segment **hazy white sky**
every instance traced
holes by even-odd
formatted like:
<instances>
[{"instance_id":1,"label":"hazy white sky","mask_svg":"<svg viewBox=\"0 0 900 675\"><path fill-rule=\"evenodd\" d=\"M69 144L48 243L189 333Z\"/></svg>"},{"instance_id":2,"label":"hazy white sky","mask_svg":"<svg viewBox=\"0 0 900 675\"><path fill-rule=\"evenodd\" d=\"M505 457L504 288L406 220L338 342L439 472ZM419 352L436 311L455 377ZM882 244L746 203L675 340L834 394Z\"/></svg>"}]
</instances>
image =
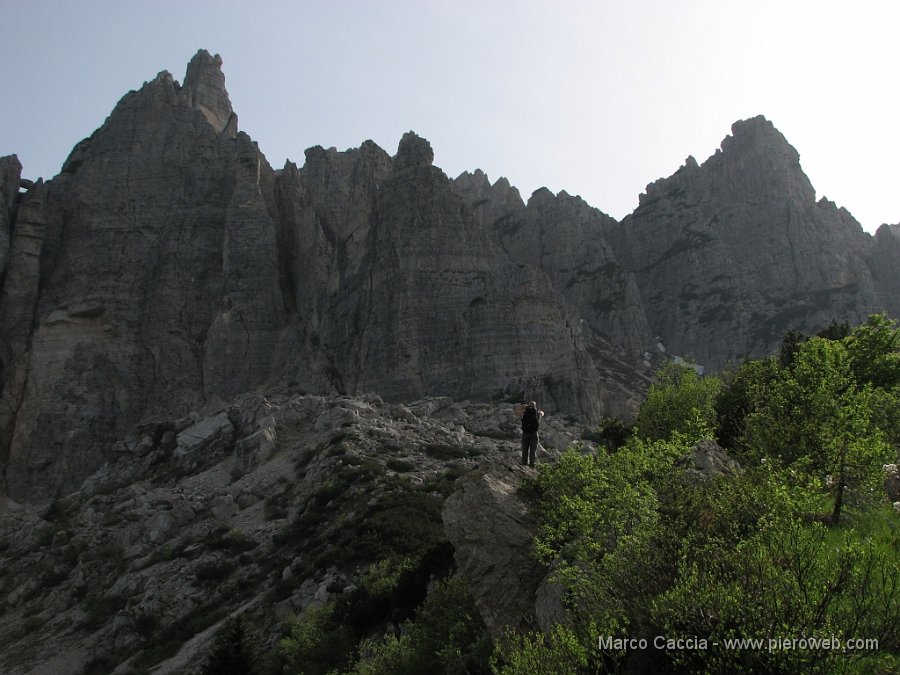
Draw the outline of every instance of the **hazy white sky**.
<instances>
[{"instance_id":1,"label":"hazy white sky","mask_svg":"<svg viewBox=\"0 0 900 675\"><path fill-rule=\"evenodd\" d=\"M98 127L123 95L167 69L181 82L187 62L200 47L222 56L227 87L241 127L255 140L276 169L288 158L302 165L306 148L315 145L346 149L371 139L393 155L404 131L414 130L433 144L436 164L451 176L480 167L493 180L505 175L526 197L540 186L577 195L618 219L632 211L646 184L675 172L689 154L702 161L715 151L735 120L765 114L801 154L801 162L818 193L849 209L868 232L885 222L900 223L900 3L896 0L451 0L252 0L103 0L0 0L0 155L17 153L28 178L55 176L72 147Z\"/></svg>"}]
</instances>

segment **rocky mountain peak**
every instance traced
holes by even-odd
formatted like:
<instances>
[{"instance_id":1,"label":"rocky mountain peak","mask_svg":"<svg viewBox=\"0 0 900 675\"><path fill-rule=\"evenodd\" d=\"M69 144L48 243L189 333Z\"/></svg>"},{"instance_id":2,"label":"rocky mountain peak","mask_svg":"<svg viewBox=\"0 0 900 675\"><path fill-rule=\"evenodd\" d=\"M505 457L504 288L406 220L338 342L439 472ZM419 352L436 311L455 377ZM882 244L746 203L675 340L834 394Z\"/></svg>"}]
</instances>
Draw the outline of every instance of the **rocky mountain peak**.
<instances>
[{"instance_id":1,"label":"rocky mountain peak","mask_svg":"<svg viewBox=\"0 0 900 675\"><path fill-rule=\"evenodd\" d=\"M397 168L411 168L421 166L432 166L434 155L433 150L429 142L412 131L409 131L403 135L398 147L398 151L395 160Z\"/></svg>"},{"instance_id":2,"label":"rocky mountain peak","mask_svg":"<svg viewBox=\"0 0 900 675\"><path fill-rule=\"evenodd\" d=\"M499 217L511 211L515 211L525 207L517 188L513 187L506 177L500 177L492 185L487 174L480 169L475 169L474 172L465 171L452 181L452 187L459 194L464 197L471 207L476 210L487 204L494 206L495 216Z\"/></svg>"},{"instance_id":3,"label":"rocky mountain peak","mask_svg":"<svg viewBox=\"0 0 900 675\"><path fill-rule=\"evenodd\" d=\"M683 356L713 369L721 368L729 358L749 354L756 357L773 351L786 330L816 331L838 316L857 323L873 312L891 308L892 274L886 261L897 255L884 246L883 258L870 254L871 241L849 212L824 199L816 203L814 189L801 168L799 154L769 120L760 116L736 122L716 153L699 166L689 159L672 175L649 185L636 211L624 220L613 238L617 254L636 275L654 333L662 339L668 353Z\"/></svg>"},{"instance_id":4,"label":"rocky mountain peak","mask_svg":"<svg viewBox=\"0 0 900 675\"><path fill-rule=\"evenodd\" d=\"M462 192L470 192L477 193L479 199L485 198L490 191L491 185L488 177L481 169L477 169L473 172L465 171L454 179L454 186Z\"/></svg>"},{"instance_id":5,"label":"rocky mountain peak","mask_svg":"<svg viewBox=\"0 0 900 675\"><path fill-rule=\"evenodd\" d=\"M794 162L799 162L799 154L788 142L781 132L777 130L772 122L760 115L749 119L736 121L731 128L732 134L724 139L721 145L723 153L728 153L732 152L755 155L760 154L774 154Z\"/></svg>"},{"instance_id":6,"label":"rocky mountain peak","mask_svg":"<svg viewBox=\"0 0 900 675\"><path fill-rule=\"evenodd\" d=\"M530 208L538 207L542 205L555 203L557 198L547 187L540 187L533 192L527 203L527 207Z\"/></svg>"},{"instance_id":7,"label":"rocky mountain peak","mask_svg":"<svg viewBox=\"0 0 900 675\"><path fill-rule=\"evenodd\" d=\"M801 167L799 154L772 122L761 115L750 119L735 122L732 126L732 135L725 138L721 145L725 172L737 182L742 182L748 188L761 191L760 197L770 197L789 194L805 202L815 202L815 191ZM713 159L719 159L718 153Z\"/></svg>"},{"instance_id":8,"label":"rocky mountain peak","mask_svg":"<svg viewBox=\"0 0 900 675\"><path fill-rule=\"evenodd\" d=\"M203 114L217 132L233 136L237 130L237 117L233 110L225 85L225 77L221 67L223 59L217 54L213 56L201 48L191 60L187 67L183 88L192 106Z\"/></svg>"},{"instance_id":9,"label":"rocky mountain peak","mask_svg":"<svg viewBox=\"0 0 900 675\"><path fill-rule=\"evenodd\" d=\"M876 232L876 238L892 236L896 239L900 241L900 223L896 224L884 224L880 226Z\"/></svg>"}]
</instances>

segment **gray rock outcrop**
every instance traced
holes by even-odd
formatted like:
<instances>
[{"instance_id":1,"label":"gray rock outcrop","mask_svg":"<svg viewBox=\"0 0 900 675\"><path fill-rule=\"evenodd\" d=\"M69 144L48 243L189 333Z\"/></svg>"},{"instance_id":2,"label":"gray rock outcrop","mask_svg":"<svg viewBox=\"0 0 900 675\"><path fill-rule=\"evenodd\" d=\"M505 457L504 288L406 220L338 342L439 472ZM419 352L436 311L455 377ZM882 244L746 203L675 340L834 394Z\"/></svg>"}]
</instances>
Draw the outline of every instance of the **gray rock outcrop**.
<instances>
[{"instance_id":1,"label":"gray rock outcrop","mask_svg":"<svg viewBox=\"0 0 900 675\"><path fill-rule=\"evenodd\" d=\"M11 235L11 227L14 217L15 200L19 190L22 167L16 156L0 157L0 287L2 287L2 281L6 268L10 245Z\"/></svg>"},{"instance_id":2,"label":"gray rock outcrop","mask_svg":"<svg viewBox=\"0 0 900 675\"><path fill-rule=\"evenodd\" d=\"M298 382L315 389L330 387L340 391L376 391L388 399L401 400L442 392L460 398L484 398L502 394L512 383L529 377L532 393L546 401L546 407L588 417L598 415L602 405L589 354L573 337L545 276L537 270L498 263L505 255L498 240L475 220L444 174L432 165L433 152L428 142L411 132L403 138L393 159L372 143L344 153L316 148L309 150L303 171L287 166L277 182L288 250L293 251L285 270L296 305L303 351L290 366Z\"/></svg>"},{"instance_id":3,"label":"gray rock outcrop","mask_svg":"<svg viewBox=\"0 0 900 675\"><path fill-rule=\"evenodd\" d=\"M501 638L506 629L533 630L538 626L535 610L536 594L547 571L535 562L533 548L534 525L524 503L515 491L523 474L511 468L505 472L494 471L461 479L458 490L446 500L443 512L444 525L447 536L453 547L458 570L468 581L481 616L495 640Z\"/></svg>"},{"instance_id":4,"label":"gray rock outcrop","mask_svg":"<svg viewBox=\"0 0 900 675\"><path fill-rule=\"evenodd\" d=\"M649 185L636 211L614 229L613 248L627 270L636 276L649 324L669 353L685 357L714 370L735 359L772 353L789 328L811 333L828 325L832 319L860 322L869 314L889 308L892 282L876 280L869 262L877 245L848 212L823 199L815 202L815 192L801 168L798 154L768 120L759 117L735 123L720 150L700 166L692 157L673 175ZM887 250L882 255L892 259L897 254Z\"/></svg>"},{"instance_id":5,"label":"gray rock outcrop","mask_svg":"<svg viewBox=\"0 0 900 675\"><path fill-rule=\"evenodd\" d=\"M459 486L462 490L442 513L447 531L457 533L458 556L489 598L486 613L498 626L528 616L550 620L559 613L560 588L545 584L534 594L545 573L530 558L531 532L524 506L514 492L522 471L511 467L517 455L516 420L510 404L471 403L438 396L406 405L387 403L374 393L358 397L255 393L131 429L118 440L105 463L71 492L42 508L15 508L0 499L0 672L11 675L39 672L199 672L223 622L230 616L244 615L269 646L281 637L288 619L358 586L368 567L381 559L353 559L335 567L333 540L356 541L368 530L367 511L389 496L419 497L408 504L435 503L435 512L417 514L441 529L440 503ZM555 416L545 421L559 433L577 439L582 428ZM446 575L455 572L450 546L441 546L438 568ZM517 588L529 592L528 608L519 604ZM296 525L303 514L315 516L301 532Z\"/></svg>"},{"instance_id":6,"label":"gray rock outcrop","mask_svg":"<svg viewBox=\"0 0 900 675\"><path fill-rule=\"evenodd\" d=\"M162 414L183 414L214 393L227 397L251 389L269 376L287 323L277 260L277 226L273 218L274 174L248 136L235 133L218 62L202 51L191 63L184 88L165 73L123 98L99 130L76 147L57 179L29 190L18 210L2 300L3 391L0 400L0 441L9 496L30 501L48 499L60 489L71 489L104 462L111 441L133 423Z\"/></svg>"},{"instance_id":7,"label":"gray rock outcrop","mask_svg":"<svg viewBox=\"0 0 900 675\"><path fill-rule=\"evenodd\" d=\"M874 280L879 290L879 295L885 308L893 318L900 317L900 276L897 272L897 266L900 259L900 223L891 225L885 224L877 229L874 239L874 245L870 254L870 265L872 269Z\"/></svg>"},{"instance_id":8,"label":"gray rock outcrop","mask_svg":"<svg viewBox=\"0 0 900 675\"><path fill-rule=\"evenodd\" d=\"M589 366L597 375L603 412L608 415L630 416L636 410L635 383L641 381L643 354L653 342L634 275L625 270L607 241L607 234L616 221L583 201L564 192L554 195L545 188L535 191L525 206L516 192L503 178L491 186L484 174L477 173L458 176L453 186L466 200L484 228L495 233L512 264L524 269L535 269L547 281L553 298L575 343L592 357Z\"/></svg>"},{"instance_id":9,"label":"gray rock outcrop","mask_svg":"<svg viewBox=\"0 0 900 675\"><path fill-rule=\"evenodd\" d=\"M741 468L739 463L714 441L710 440L701 440L694 445L690 454L677 462L677 466L681 467L687 480L694 483L721 476L727 476L739 472Z\"/></svg>"}]
</instances>

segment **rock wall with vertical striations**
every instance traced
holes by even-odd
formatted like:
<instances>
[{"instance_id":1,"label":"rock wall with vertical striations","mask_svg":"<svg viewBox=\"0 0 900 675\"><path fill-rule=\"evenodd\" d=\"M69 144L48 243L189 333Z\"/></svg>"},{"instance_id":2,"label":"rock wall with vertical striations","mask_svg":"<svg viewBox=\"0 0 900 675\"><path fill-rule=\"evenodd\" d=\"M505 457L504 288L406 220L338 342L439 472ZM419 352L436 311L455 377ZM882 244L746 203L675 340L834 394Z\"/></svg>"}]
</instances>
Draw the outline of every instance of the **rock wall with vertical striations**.
<instances>
[{"instance_id":1,"label":"rock wall with vertical striations","mask_svg":"<svg viewBox=\"0 0 900 675\"><path fill-rule=\"evenodd\" d=\"M138 421L155 414L187 412L213 394L225 396L251 389L270 375L279 340L287 324L277 262L277 225L273 217L275 176L253 142L229 123L214 125L215 120L234 120L224 88L216 92L218 62L201 51L187 68L199 88L182 87L166 72L123 98L101 128L75 148L58 178L30 189L18 209L7 275L3 284L1 343L6 363L0 407L0 447L5 449L6 488L13 499L46 499L60 490L71 489L103 462L109 442Z\"/></svg>"},{"instance_id":2,"label":"rock wall with vertical striations","mask_svg":"<svg viewBox=\"0 0 900 675\"><path fill-rule=\"evenodd\" d=\"M251 139L238 130L220 69L221 60L202 51L190 62L183 87L165 72L121 100L103 126L74 149L58 178L30 189L19 207L2 295L0 338L5 364L0 405L0 444L5 488L14 500L43 501L77 486L106 460L111 443L134 425L163 415L184 414L215 398L225 398L278 381L315 392L376 391L399 401L434 393L473 398L524 395L540 398L547 409L594 420L604 409L592 359L558 307L547 279L539 270L499 264L502 252L496 238L480 226L443 172L432 165L433 152L426 140L407 133L393 158L372 143L344 153L313 147L304 167L274 172Z\"/></svg>"},{"instance_id":3,"label":"rock wall with vertical striations","mask_svg":"<svg viewBox=\"0 0 900 675\"><path fill-rule=\"evenodd\" d=\"M450 179L434 165L431 145L410 131L393 156L370 141L348 151L310 147L303 165L273 170L250 137L238 129L218 57L201 50L189 63L183 86L166 71L124 97L97 131L76 146L57 177L19 192L21 167L15 156L0 160L0 489L15 501L39 503L76 488L109 459L113 443L138 425L199 410L208 404L258 389L327 394L375 392L394 402L439 395L461 399L537 399L545 411L593 424L602 416L633 414L659 356L655 344L715 369L736 358L770 352L786 329L815 330L834 319L856 321L875 311L900 312L900 248L895 225L867 236L848 212L816 198L793 147L762 117L737 123L719 151L701 166L691 159L674 175L649 186L636 211L620 224L575 196L539 189L525 202L505 178L492 183L480 170Z\"/></svg>"},{"instance_id":4,"label":"rock wall with vertical striations","mask_svg":"<svg viewBox=\"0 0 900 675\"><path fill-rule=\"evenodd\" d=\"M635 277L623 267L607 241L608 230L616 224L614 220L578 198L561 191L557 196L544 188L535 191L526 205L505 178L491 185L483 172L463 173L454 182L454 189L465 199L483 227L498 238L504 255L512 265L538 273L549 285L551 294L569 329L591 355L605 414L628 416L638 404L635 395L644 372L643 355L652 341Z\"/></svg>"},{"instance_id":5,"label":"rock wall with vertical striations","mask_svg":"<svg viewBox=\"0 0 900 675\"><path fill-rule=\"evenodd\" d=\"M290 364L293 378L307 387L357 391L372 390L395 400L439 392L461 398L482 398L507 394L521 386L544 399L550 408L588 417L598 415L602 406L589 355L572 333L552 294L547 278L538 270L504 264L500 241L475 218L442 172L432 165L433 152L428 142L409 132L403 138L393 159L370 142L345 154L313 147L302 170L289 166L278 178L287 248L294 252L285 267L295 301L303 347Z\"/></svg>"},{"instance_id":6,"label":"rock wall with vertical striations","mask_svg":"<svg viewBox=\"0 0 900 675\"><path fill-rule=\"evenodd\" d=\"M900 264L900 223L891 225L885 224L878 228L875 235L869 262L883 308L894 318L900 317L900 273L898 273L898 264Z\"/></svg>"}]
</instances>

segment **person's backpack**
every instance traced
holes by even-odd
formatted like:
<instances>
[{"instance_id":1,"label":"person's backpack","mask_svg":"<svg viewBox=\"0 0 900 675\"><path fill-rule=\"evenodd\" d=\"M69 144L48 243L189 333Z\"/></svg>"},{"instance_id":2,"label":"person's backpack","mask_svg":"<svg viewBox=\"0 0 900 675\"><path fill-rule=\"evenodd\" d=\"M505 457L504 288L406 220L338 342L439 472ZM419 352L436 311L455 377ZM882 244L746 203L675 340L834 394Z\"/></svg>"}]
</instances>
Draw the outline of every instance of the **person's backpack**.
<instances>
[{"instance_id":1,"label":"person's backpack","mask_svg":"<svg viewBox=\"0 0 900 675\"><path fill-rule=\"evenodd\" d=\"M522 417L522 431L526 433L533 433L538 431L539 427L539 421L536 409L530 406L525 408Z\"/></svg>"}]
</instances>

